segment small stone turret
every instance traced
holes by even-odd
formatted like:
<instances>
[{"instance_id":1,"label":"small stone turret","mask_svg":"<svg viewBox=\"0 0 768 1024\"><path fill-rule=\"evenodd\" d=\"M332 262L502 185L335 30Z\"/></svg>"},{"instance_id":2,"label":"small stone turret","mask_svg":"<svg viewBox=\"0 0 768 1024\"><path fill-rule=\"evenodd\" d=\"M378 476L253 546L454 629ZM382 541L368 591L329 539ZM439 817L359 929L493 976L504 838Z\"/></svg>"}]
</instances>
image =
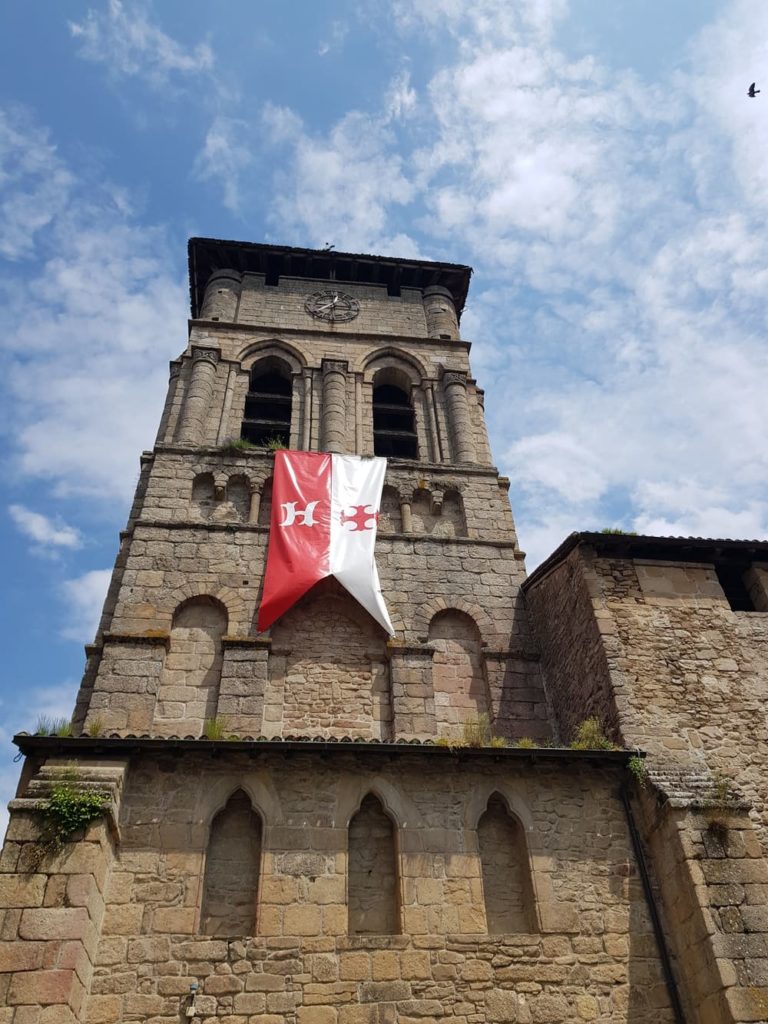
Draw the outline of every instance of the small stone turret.
<instances>
[{"instance_id":1,"label":"small stone turret","mask_svg":"<svg viewBox=\"0 0 768 1024\"><path fill-rule=\"evenodd\" d=\"M442 286L431 286L424 289L423 293L428 335L432 338L446 339L459 339L459 327L455 307L451 293L448 289Z\"/></svg>"},{"instance_id":2,"label":"small stone turret","mask_svg":"<svg viewBox=\"0 0 768 1024\"><path fill-rule=\"evenodd\" d=\"M206 286L204 300L200 315L201 319L214 321L235 322L237 318L237 308L240 295L242 278L238 272L231 270L221 270L213 273Z\"/></svg>"}]
</instances>

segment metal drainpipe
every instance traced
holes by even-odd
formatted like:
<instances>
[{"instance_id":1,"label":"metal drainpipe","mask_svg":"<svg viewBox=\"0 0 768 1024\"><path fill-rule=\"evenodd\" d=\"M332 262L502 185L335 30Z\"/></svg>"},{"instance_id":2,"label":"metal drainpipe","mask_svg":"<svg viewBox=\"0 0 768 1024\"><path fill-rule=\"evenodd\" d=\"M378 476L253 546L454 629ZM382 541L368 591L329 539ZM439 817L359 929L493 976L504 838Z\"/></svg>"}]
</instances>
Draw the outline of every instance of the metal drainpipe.
<instances>
[{"instance_id":1,"label":"metal drainpipe","mask_svg":"<svg viewBox=\"0 0 768 1024\"><path fill-rule=\"evenodd\" d=\"M669 951L663 930L637 826L631 806L627 786L623 784L620 791L635 856L638 866L657 946L662 963L662 968L676 1024L687 1024L672 967Z\"/></svg>"}]
</instances>

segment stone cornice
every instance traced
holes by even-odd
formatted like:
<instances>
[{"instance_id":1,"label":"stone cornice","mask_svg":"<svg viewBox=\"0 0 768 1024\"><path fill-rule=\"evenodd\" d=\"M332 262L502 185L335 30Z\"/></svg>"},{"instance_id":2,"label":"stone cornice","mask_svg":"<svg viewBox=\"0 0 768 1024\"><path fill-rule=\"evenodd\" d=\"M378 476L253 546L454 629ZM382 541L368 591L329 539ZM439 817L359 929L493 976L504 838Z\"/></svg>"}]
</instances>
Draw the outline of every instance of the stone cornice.
<instances>
[{"instance_id":1,"label":"stone cornice","mask_svg":"<svg viewBox=\"0 0 768 1024\"><path fill-rule=\"evenodd\" d=\"M310 341L318 339L328 340L330 331L308 327L295 328L282 325L278 328L270 325L246 324L196 319L189 319L188 324L188 336L195 328L236 333L258 333L264 336L254 340L278 340L282 336L294 337L307 336ZM374 332L350 331L332 334L334 344L341 342L372 341L381 344L398 344L409 347L416 346L435 349L445 350L446 346L465 349L469 353L473 342L463 339L437 339L424 336L414 336ZM222 358L222 363L238 361Z\"/></svg>"},{"instance_id":2,"label":"stone cornice","mask_svg":"<svg viewBox=\"0 0 768 1024\"><path fill-rule=\"evenodd\" d=\"M167 738L146 736L74 737L52 737L18 733L12 740L24 755L104 758L111 756L156 753L196 754L219 757L224 753L255 755L262 754L300 754L383 756L390 759L401 757L451 758L460 760L527 761L532 765L544 761L587 764L624 769L630 757L645 755L638 750L577 750L553 747L524 748L514 747L449 747L419 740L403 740L395 742L375 742L343 738L336 740L321 738L211 740L190 738Z\"/></svg>"},{"instance_id":3,"label":"stone cornice","mask_svg":"<svg viewBox=\"0 0 768 1024\"><path fill-rule=\"evenodd\" d=\"M262 525L242 522L218 523L195 521L169 521L137 518L130 528L121 532L121 538L131 536L138 528L178 530L201 530L207 532L234 532L239 531L268 534L270 527ZM523 560L526 552L518 551L516 541L462 537L438 537L427 534L405 533L386 533L380 532L377 536L377 543L389 540L393 540L423 543L430 543L442 546L450 545L490 547L501 549L513 549L516 560Z\"/></svg>"},{"instance_id":4,"label":"stone cornice","mask_svg":"<svg viewBox=\"0 0 768 1024\"><path fill-rule=\"evenodd\" d=\"M422 474L450 476L460 476L488 477L504 481L508 478L500 476L497 467L465 464L431 463L423 461L402 459L394 460L388 460L387 471L393 473L416 470ZM220 458L253 460L260 459L271 462L274 458L274 452L261 449L247 449L236 452L228 452L217 446L191 446L167 443L157 443L152 451L142 453L141 459L147 459L157 454L179 454L187 456L216 456Z\"/></svg>"}]
</instances>

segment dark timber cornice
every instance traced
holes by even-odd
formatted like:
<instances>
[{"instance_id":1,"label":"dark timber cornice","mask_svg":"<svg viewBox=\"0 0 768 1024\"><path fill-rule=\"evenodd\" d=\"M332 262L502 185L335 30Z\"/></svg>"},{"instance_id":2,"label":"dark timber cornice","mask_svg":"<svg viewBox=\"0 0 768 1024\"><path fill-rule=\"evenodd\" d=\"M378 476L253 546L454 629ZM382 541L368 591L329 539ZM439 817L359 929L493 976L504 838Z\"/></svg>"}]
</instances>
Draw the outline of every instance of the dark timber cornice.
<instances>
[{"instance_id":1,"label":"dark timber cornice","mask_svg":"<svg viewBox=\"0 0 768 1024\"><path fill-rule=\"evenodd\" d=\"M523 585L524 591L532 588L545 577L577 547L586 546L595 550L598 556L622 559L640 559L705 563L724 562L742 563L755 561L768 562L768 540L747 540L715 539L692 537L663 537L624 533L574 532L567 537L550 556L531 573Z\"/></svg>"},{"instance_id":2,"label":"dark timber cornice","mask_svg":"<svg viewBox=\"0 0 768 1024\"><path fill-rule=\"evenodd\" d=\"M233 270L238 272L263 274L268 284L278 284L280 277L302 278L313 281L326 280L338 283L385 285L390 294L398 294L401 288L421 289L441 285L451 293L459 318L464 308L472 270L469 266L447 263L361 254L196 237L188 241L189 280L192 317L197 318L202 305L206 285L211 275L218 270Z\"/></svg>"}]
</instances>

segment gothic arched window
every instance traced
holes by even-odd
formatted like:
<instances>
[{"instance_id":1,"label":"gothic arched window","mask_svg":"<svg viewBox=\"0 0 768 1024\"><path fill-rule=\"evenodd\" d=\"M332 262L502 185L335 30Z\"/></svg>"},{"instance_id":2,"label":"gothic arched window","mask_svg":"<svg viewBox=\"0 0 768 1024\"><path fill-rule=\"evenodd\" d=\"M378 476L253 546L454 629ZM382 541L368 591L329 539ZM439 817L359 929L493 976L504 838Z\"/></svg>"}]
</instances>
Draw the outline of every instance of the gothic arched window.
<instances>
[{"instance_id":1,"label":"gothic arched window","mask_svg":"<svg viewBox=\"0 0 768 1024\"><path fill-rule=\"evenodd\" d=\"M287 363L275 357L269 357L256 363L250 373L249 390L246 397L244 417L241 428L241 438L256 445L265 446L273 443L287 448L290 442L292 391L291 371Z\"/></svg>"},{"instance_id":2,"label":"gothic arched window","mask_svg":"<svg viewBox=\"0 0 768 1024\"><path fill-rule=\"evenodd\" d=\"M201 933L213 936L253 936L256 929L256 910L261 852L261 820L252 807L250 799L242 790L238 790L215 817L212 822L206 859L201 920Z\"/></svg>"},{"instance_id":3,"label":"gothic arched window","mask_svg":"<svg viewBox=\"0 0 768 1024\"><path fill-rule=\"evenodd\" d=\"M503 798L497 792L491 796L477 827L478 842L482 871L484 897L488 934L498 934L512 932L533 932L537 930L536 913L526 840L523 827L518 818L510 813Z\"/></svg>"},{"instance_id":4,"label":"gothic arched window","mask_svg":"<svg viewBox=\"0 0 768 1024\"><path fill-rule=\"evenodd\" d=\"M395 833L393 824L376 797L368 793L349 825L348 840L348 929L350 935L378 934L389 935L398 933L398 884Z\"/></svg>"},{"instance_id":5,"label":"gothic arched window","mask_svg":"<svg viewBox=\"0 0 768 1024\"><path fill-rule=\"evenodd\" d=\"M410 383L405 376L393 368L385 368L376 374L373 384L373 418L374 454L389 457L414 459L418 457L418 445L413 408L410 397Z\"/></svg>"}]
</instances>

